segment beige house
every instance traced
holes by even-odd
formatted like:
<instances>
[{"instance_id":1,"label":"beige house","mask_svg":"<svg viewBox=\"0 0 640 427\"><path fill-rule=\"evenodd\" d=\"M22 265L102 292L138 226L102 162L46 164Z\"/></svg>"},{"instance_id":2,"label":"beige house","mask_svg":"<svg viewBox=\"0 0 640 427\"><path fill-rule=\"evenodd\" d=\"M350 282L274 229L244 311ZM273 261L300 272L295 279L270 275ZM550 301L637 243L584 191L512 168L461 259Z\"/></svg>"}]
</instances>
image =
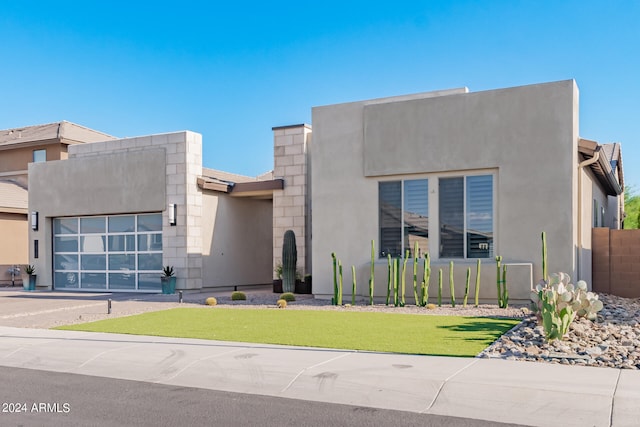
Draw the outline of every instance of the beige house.
<instances>
[{"instance_id":1,"label":"beige house","mask_svg":"<svg viewBox=\"0 0 640 427\"><path fill-rule=\"evenodd\" d=\"M531 284L541 279L541 231L547 234L550 272L563 271L591 283L591 227L620 228L623 210L621 153L619 145L603 146L579 137L578 88L573 80L550 83L471 93L466 88L319 107L313 109L313 154L311 158L311 176L313 196L313 261L314 295L329 298L333 291L331 253L335 252L345 266L355 265L361 283L366 283L369 275L370 240L377 241L376 294L382 296L386 290L387 256L400 257L418 241L421 251L430 251L434 276L441 267L447 277L450 261L454 261L455 282L463 285L468 266L474 270L478 258L483 261L481 298L495 300L495 256L500 255L508 267L511 300L527 300Z\"/></svg>"},{"instance_id":2,"label":"beige house","mask_svg":"<svg viewBox=\"0 0 640 427\"><path fill-rule=\"evenodd\" d=\"M508 266L511 300L528 300L529 288L541 278L541 231L547 232L550 271L563 271L591 283L591 228L599 227L619 228L624 216L622 158L619 144L602 145L579 137L578 90L573 80L472 93L463 88L312 108L312 127L306 124L274 127L274 170L258 177L247 177L202 167L202 136L189 131L69 145L67 159L29 164L29 216L37 221L29 227L30 263L37 265L39 288L87 291L159 291L161 267L170 264L177 270L177 289L195 290L271 283L281 256L283 232L290 229L296 233L299 273L313 275L313 293L319 298L330 298L333 291L331 252L335 252L346 267L346 283L350 283L350 265L356 266L362 296L367 292L371 239L376 242L376 296L386 295L387 256L399 257L419 243L420 256L429 251L435 278L440 267L447 273L450 260L455 262L455 283L463 284L467 268L483 261L481 298L495 302L495 256L501 255Z\"/></svg>"},{"instance_id":3,"label":"beige house","mask_svg":"<svg viewBox=\"0 0 640 427\"><path fill-rule=\"evenodd\" d=\"M3 243L0 247L0 283L9 283L12 279L11 270L29 262L28 237L28 197L27 190L28 180L27 171L29 163L51 161L67 158L68 146L78 144L113 139L112 136L64 121L55 123L0 130L0 233ZM19 280L19 273L13 278Z\"/></svg>"}]
</instances>

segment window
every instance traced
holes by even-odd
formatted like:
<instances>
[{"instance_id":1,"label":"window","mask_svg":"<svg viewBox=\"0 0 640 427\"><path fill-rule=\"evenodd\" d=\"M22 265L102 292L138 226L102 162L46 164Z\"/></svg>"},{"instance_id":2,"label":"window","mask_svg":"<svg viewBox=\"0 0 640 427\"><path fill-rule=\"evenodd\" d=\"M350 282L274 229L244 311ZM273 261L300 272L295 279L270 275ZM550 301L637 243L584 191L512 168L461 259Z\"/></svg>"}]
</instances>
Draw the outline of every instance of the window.
<instances>
[{"instance_id":1,"label":"window","mask_svg":"<svg viewBox=\"0 0 640 427\"><path fill-rule=\"evenodd\" d=\"M380 256L386 258L389 254L393 257L402 257L408 249L412 257L415 243L419 244L420 251L419 256L428 248L428 179L380 182L379 187Z\"/></svg>"},{"instance_id":2,"label":"window","mask_svg":"<svg viewBox=\"0 0 640 427\"><path fill-rule=\"evenodd\" d=\"M407 251L413 256L414 243L419 243L419 257L430 247L429 232L430 202L431 200L431 216L439 215L439 227L431 230L438 230L439 248L436 241L431 242L431 250L438 253L440 258L492 258L494 253L493 224L494 213L493 188L493 175L471 175L456 177L443 177L436 179L422 179L379 182L379 257L403 257ZM429 182L431 181L431 194L430 200Z\"/></svg>"},{"instance_id":3,"label":"window","mask_svg":"<svg viewBox=\"0 0 640 427\"><path fill-rule=\"evenodd\" d=\"M46 149L42 149L38 150L34 150L33 153L33 163L46 162Z\"/></svg>"},{"instance_id":4,"label":"window","mask_svg":"<svg viewBox=\"0 0 640 427\"><path fill-rule=\"evenodd\" d=\"M494 252L493 229L493 175L478 175L474 176L447 178L439 178L439 186L440 258L492 258Z\"/></svg>"}]
</instances>

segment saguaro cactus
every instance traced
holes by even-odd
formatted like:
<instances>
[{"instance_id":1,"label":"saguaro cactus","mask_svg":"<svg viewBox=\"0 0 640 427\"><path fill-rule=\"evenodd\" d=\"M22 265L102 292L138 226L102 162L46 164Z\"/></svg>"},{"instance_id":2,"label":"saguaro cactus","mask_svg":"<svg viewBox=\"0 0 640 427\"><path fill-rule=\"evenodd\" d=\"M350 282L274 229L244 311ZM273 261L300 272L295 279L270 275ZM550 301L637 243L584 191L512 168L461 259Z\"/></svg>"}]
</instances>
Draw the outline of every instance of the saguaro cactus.
<instances>
[{"instance_id":1,"label":"saguaro cactus","mask_svg":"<svg viewBox=\"0 0 640 427\"><path fill-rule=\"evenodd\" d=\"M369 304L374 306L374 289L375 257L375 244L374 240L371 240L371 261L370 268L369 291Z\"/></svg>"},{"instance_id":2,"label":"saguaro cactus","mask_svg":"<svg viewBox=\"0 0 640 427\"><path fill-rule=\"evenodd\" d=\"M283 292L294 292L295 290L296 273L297 263L297 251L295 233L291 230L287 230L284 235L282 251L283 279Z\"/></svg>"},{"instance_id":3,"label":"saguaro cactus","mask_svg":"<svg viewBox=\"0 0 640 427\"><path fill-rule=\"evenodd\" d=\"M450 293L451 303L452 307L455 307L455 300L454 279L454 262L450 261L449 275Z\"/></svg>"},{"instance_id":4,"label":"saguaro cactus","mask_svg":"<svg viewBox=\"0 0 640 427\"><path fill-rule=\"evenodd\" d=\"M547 266L547 251L546 238L546 234L544 231L541 233L542 243L542 262L543 278L544 282L549 280Z\"/></svg>"},{"instance_id":5,"label":"saguaro cactus","mask_svg":"<svg viewBox=\"0 0 640 427\"><path fill-rule=\"evenodd\" d=\"M421 306L423 307L427 305L428 301L428 293L430 277L431 273L430 260L430 256L428 252L426 252L424 257L424 261L423 280L421 286Z\"/></svg>"},{"instance_id":6,"label":"saguaro cactus","mask_svg":"<svg viewBox=\"0 0 640 427\"><path fill-rule=\"evenodd\" d=\"M477 261L476 279L475 290L475 307L479 307L479 299L480 279L481 265L481 261L479 258Z\"/></svg>"}]
</instances>

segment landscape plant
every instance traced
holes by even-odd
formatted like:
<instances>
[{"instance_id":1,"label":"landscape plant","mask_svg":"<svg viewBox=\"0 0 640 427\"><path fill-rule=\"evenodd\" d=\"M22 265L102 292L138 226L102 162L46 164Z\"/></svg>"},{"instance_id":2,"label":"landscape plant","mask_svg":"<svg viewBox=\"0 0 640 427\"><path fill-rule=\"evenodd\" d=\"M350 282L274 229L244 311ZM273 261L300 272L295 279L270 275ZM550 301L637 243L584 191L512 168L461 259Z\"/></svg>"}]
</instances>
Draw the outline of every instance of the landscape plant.
<instances>
[{"instance_id":1,"label":"landscape plant","mask_svg":"<svg viewBox=\"0 0 640 427\"><path fill-rule=\"evenodd\" d=\"M231 295L231 300L234 301L243 301L247 299L247 297L245 293L240 291L233 291Z\"/></svg>"},{"instance_id":2,"label":"landscape plant","mask_svg":"<svg viewBox=\"0 0 640 427\"><path fill-rule=\"evenodd\" d=\"M576 317L583 317L590 320L595 320L599 311L603 309L603 304L595 293L587 291L587 283L581 280L574 285L570 283L570 275L560 272L552 275L548 281L542 281L536 286L536 290L531 293L532 307L545 332L545 338L550 341L557 339L562 339L567 335L570 325Z\"/></svg>"},{"instance_id":3,"label":"landscape plant","mask_svg":"<svg viewBox=\"0 0 640 427\"><path fill-rule=\"evenodd\" d=\"M352 306L356 304L356 271L355 266L352 265L352 285L351 302Z\"/></svg>"},{"instance_id":4,"label":"landscape plant","mask_svg":"<svg viewBox=\"0 0 640 427\"><path fill-rule=\"evenodd\" d=\"M295 292L295 287L297 271L297 250L295 233L291 230L287 230L284 235L282 251L283 280L282 285L283 292Z\"/></svg>"},{"instance_id":5,"label":"landscape plant","mask_svg":"<svg viewBox=\"0 0 640 427\"><path fill-rule=\"evenodd\" d=\"M438 290L437 303L438 307L441 307L442 299L442 288L443 272L441 268L439 269L438 282Z\"/></svg>"},{"instance_id":6,"label":"landscape plant","mask_svg":"<svg viewBox=\"0 0 640 427\"><path fill-rule=\"evenodd\" d=\"M374 306L374 290L375 258L375 244L374 240L371 240L371 259L370 268L369 291L369 304Z\"/></svg>"},{"instance_id":7,"label":"landscape plant","mask_svg":"<svg viewBox=\"0 0 640 427\"><path fill-rule=\"evenodd\" d=\"M449 277L450 293L451 303L452 307L455 307L455 300L454 279L454 262L450 260L449 273Z\"/></svg>"},{"instance_id":8,"label":"landscape plant","mask_svg":"<svg viewBox=\"0 0 640 427\"><path fill-rule=\"evenodd\" d=\"M421 302L420 306L426 306L428 302L428 293L430 277L431 272L430 261L430 256L428 252L424 255L424 262L423 279L421 285Z\"/></svg>"},{"instance_id":9,"label":"landscape plant","mask_svg":"<svg viewBox=\"0 0 640 427\"><path fill-rule=\"evenodd\" d=\"M417 275L418 255L418 251L419 247L418 242L415 242L414 248L413 267L413 283L414 297L416 306L420 306L420 301L418 295Z\"/></svg>"},{"instance_id":10,"label":"landscape plant","mask_svg":"<svg viewBox=\"0 0 640 427\"><path fill-rule=\"evenodd\" d=\"M479 307L479 299L480 279L481 265L481 261L479 258L477 261L476 277L475 290L475 299L474 304L475 302L475 307Z\"/></svg>"},{"instance_id":11,"label":"landscape plant","mask_svg":"<svg viewBox=\"0 0 640 427\"><path fill-rule=\"evenodd\" d=\"M498 300L498 306L501 308L508 308L508 304L509 296L507 288L507 283L506 279L507 267L506 265L501 265L502 257L500 256L496 256L497 276L496 280Z\"/></svg>"},{"instance_id":12,"label":"landscape plant","mask_svg":"<svg viewBox=\"0 0 640 427\"><path fill-rule=\"evenodd\" d=\"M386 305L388 306L390 302L391 291L392 287L392 280L393 275L391 256L390 254L387 254L388 268L388 281L386 299Z\"/></svg>"},{"instance_id":13,"label":"landscape plant","mask_svg":"<svg viewBox=\"0 0 640 427\"><path fill-rule=\"evenodd\" d=\"M276 304L278 308L283 309L287 307L287 301L284 299L281 299L277 300Z\"/></svg>"},{"instance_id":14,"label":"landscape plant","mask_svg":"<svg viewBox=\"0 0 640 427\"><path fill-rule=\"evenodd\" d=\"M471 267L467 268L465 290L463 300L463 307L466 307L468 298L470 282L471 271Z\"/></svg>"},{"instance_id":15,"label":"landscape plant","mask_svg":"<svg viewBox=\"0 0 640 427\"><path fill-rule=\"evenodd\" d=\"M284 300L288 302L292 302L296 300L294 293L286 292L282 294L281 294L279 298L279 299Z\"/></svg>"},{"instance_id":16,"label":"landscape plant","mask_svg":"<svg viewBox=\"0 0 640 427\"><path fill-rule=\"evenodd\" d=\"M409 250L406 250L405 256L403 262L402 272L401 283L401 297L400 306L403 307L405 306L405 300L406 278L406 267L410 252Z\"/></svg>"}]
</instances>

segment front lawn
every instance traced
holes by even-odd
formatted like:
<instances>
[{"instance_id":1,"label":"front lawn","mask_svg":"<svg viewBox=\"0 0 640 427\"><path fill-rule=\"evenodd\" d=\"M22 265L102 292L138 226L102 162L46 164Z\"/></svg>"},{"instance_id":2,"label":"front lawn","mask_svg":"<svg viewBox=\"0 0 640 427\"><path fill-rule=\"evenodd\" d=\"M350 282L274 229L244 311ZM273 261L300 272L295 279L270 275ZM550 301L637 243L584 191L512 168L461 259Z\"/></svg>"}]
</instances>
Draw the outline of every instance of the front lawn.
<instances>
[{"instance_id":1,"label":"front lawn","mask_svg":"<svg viewBox=\"0 0 640 427\"><path fill-rule=\"evenodd\" d=\"M313 310L235 309L217 307L213 308L180 308L94 322L60 327L55 329L203 339L343 349L416 354L474 357L504 333L521 321L516 319L500 319L477 317L443 316L365 312L342 312Z\"/></svg>"}]
</instances>

